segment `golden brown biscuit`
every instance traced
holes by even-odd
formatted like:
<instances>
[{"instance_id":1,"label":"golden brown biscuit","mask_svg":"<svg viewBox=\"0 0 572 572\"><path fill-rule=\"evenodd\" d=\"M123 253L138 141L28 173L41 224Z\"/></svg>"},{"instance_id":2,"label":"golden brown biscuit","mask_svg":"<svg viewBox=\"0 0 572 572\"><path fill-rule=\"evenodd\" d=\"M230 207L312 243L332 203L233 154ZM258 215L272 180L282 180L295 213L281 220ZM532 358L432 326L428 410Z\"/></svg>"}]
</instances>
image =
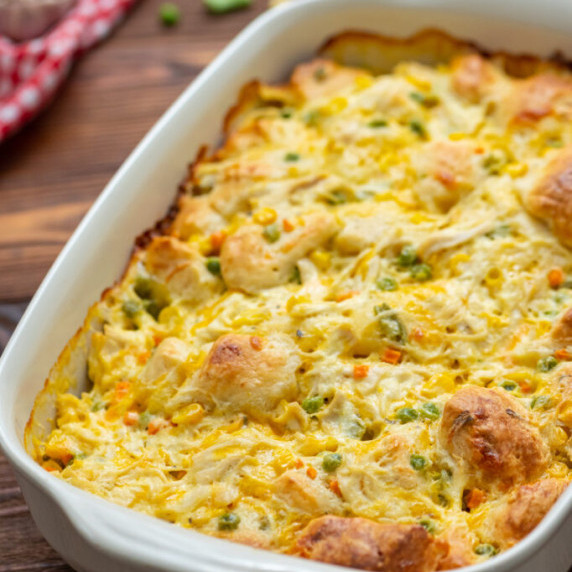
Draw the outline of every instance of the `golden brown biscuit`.
<instances>
[{"instance_id":1,"label":"golden brown biscuit","mask_svg":"<svg viewBox=\"0 0 572 572\"><path fill-rule=\"evenodd\" d=\"M297 546L302 556L327 563L379 572L428 572L436 570L438 559L443 550L432 539L425 529L420 525L380 524L364 518L346 518L331 516L325 516L314 520L303 530L297 541Z\"/></svg>"},{"instance_id":2,"label":"golden brown biscuit","mask_svg":"<svg viewBox=\"0 0 572 572\"><path fill-rule=\"evenodd\" d=\"M440 432L441 443L455 457L465 462L467 470L476 473L478 482L484 485L495 483L503 489L513 483L528 481L540 475L547 465L549 449L541 438L537 429L530 425L527 412L517 401L499 391L473 386L468 386L460 389L447 403L444 409Z\"/></svg>"}]
</instances>

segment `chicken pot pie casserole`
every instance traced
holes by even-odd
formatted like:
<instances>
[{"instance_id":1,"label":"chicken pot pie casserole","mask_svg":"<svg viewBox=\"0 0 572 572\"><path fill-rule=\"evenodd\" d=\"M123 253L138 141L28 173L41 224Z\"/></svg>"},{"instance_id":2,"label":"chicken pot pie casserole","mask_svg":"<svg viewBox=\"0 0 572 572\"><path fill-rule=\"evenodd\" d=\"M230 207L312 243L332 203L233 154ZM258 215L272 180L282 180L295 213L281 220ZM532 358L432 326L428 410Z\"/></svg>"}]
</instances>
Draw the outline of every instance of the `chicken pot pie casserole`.
<instances>
[{"instance_id":1,"label":"chicken pot pie casserole","mask_svg":"<svg viewBox=\"0 0 572 572\"><path fill-rule=\"evenodd\" d=\"M27 448L44 468L65 481L111 501L200 532L257 547L363 570L424 572L453 569L484 561L513 546L535 528L567 486L572 466L572 77L562 61L484 53L441 33L427 30L405 41L347 32L329 41L316 59L296 66L287 85L248 84L226 119L226 143L210 156L204 149L191 167L170 215L138 240L125 274L91 309L84 325L57 362L28 425ZM77 397L70 390L85 367L90 389ZM56 402L51 426L42 410L50 399Z\"/></svg>"}]
</instances>

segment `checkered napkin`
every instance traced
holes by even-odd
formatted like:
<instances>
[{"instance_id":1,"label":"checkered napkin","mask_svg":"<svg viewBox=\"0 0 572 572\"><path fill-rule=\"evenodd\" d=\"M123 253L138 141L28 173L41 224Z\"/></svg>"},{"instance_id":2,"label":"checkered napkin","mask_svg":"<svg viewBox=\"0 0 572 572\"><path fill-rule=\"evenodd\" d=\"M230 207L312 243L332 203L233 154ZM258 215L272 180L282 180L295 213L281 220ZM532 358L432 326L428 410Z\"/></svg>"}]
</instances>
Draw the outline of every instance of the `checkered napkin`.
<instances>
[{"instance_id":1,"label":"checkered napkin","mask_svg":"<svg viewBox=\"0 0 572 572\"><path fill-rule=\"evenodd\" d=\"M15 43L0 35L0 143L34 117L50 100L67 75L74 60L90 47L108 35L113 28L124 16L135 0L79 0L73 9L45 35L27 42Z\"/></svg>"}]
</instances>

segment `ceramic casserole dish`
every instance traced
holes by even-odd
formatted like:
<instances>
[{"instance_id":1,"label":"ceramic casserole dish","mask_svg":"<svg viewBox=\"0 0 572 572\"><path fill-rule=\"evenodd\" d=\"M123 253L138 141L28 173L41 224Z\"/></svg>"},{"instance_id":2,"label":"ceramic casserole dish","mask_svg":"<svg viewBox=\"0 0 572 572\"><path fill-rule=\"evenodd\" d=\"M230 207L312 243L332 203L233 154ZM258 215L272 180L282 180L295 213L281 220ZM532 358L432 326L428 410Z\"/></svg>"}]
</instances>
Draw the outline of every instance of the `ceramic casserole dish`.
<instances>
[{"instance_id":1,"label":"ceramic casserole dish","mask_svg":"<svg viewBox=\"0 0 572 572\"><path fill-rule=\"evenodd\" d=\"M570 58L572 54L572 38L565 33L572 21L572 7L563 0L543 4L513 0L500 5L490 2L412 0L408 2L365 0L303 0L268 12L248 27L180 98L151 131L119 171L79 227L37 293L0 362L0 442L14 468L35 521L47 539L76 570L331 570L340 568L266 552L190 532L103 501L50 476L26 454L23 444L24 428L36 396L62 348L77 329L91 303L99 297L101 291L120 277L135 237L163 216L173 199L173 191L184 174L185 166L202 144L216 146L224 113L233 103L241 86L256 76L268 82L283 80L295 64L312 56L328 37L347 29L367 30L391 36L409 36L424 28L439 28L461 39L474 40L486 49L549 56L558 50ZM515 548L471 570L567 570L572 562L572 552L566 540L572 530L571 491L566 492L539 526ZM51 415L48 403L46 419Z\"/></svg>"}]
</instances>

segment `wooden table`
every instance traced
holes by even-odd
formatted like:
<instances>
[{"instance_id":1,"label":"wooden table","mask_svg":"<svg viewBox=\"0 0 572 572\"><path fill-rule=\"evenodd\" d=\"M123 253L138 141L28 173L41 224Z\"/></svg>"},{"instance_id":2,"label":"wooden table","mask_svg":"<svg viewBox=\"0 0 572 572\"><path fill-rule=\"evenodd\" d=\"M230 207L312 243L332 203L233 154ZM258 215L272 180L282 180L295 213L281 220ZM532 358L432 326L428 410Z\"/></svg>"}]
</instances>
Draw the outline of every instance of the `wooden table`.
<instances>
[{"instance_id":1,"label":"wooden table","mask_svg":"<svg viewBox=\"0 0 572 572\"><path fill-rule=\"evenodd\" d=\"M0 353L34 292L67 239L98 194L133 148L184 88L243 27L268 6L266 0L255 0L250 9L222 16L207 15L200 0L174 0L182 8L182 18L177 28L165 29L158 22L158 11L162 0L143 0L111 38L84 56L73 69L69 79L49 109L19 134L0 146ZM43 570L66 572L71 570L41 537L33 522L5 459L0 452L0 572L23 572Z\"/></svg>"}]
</instances>

